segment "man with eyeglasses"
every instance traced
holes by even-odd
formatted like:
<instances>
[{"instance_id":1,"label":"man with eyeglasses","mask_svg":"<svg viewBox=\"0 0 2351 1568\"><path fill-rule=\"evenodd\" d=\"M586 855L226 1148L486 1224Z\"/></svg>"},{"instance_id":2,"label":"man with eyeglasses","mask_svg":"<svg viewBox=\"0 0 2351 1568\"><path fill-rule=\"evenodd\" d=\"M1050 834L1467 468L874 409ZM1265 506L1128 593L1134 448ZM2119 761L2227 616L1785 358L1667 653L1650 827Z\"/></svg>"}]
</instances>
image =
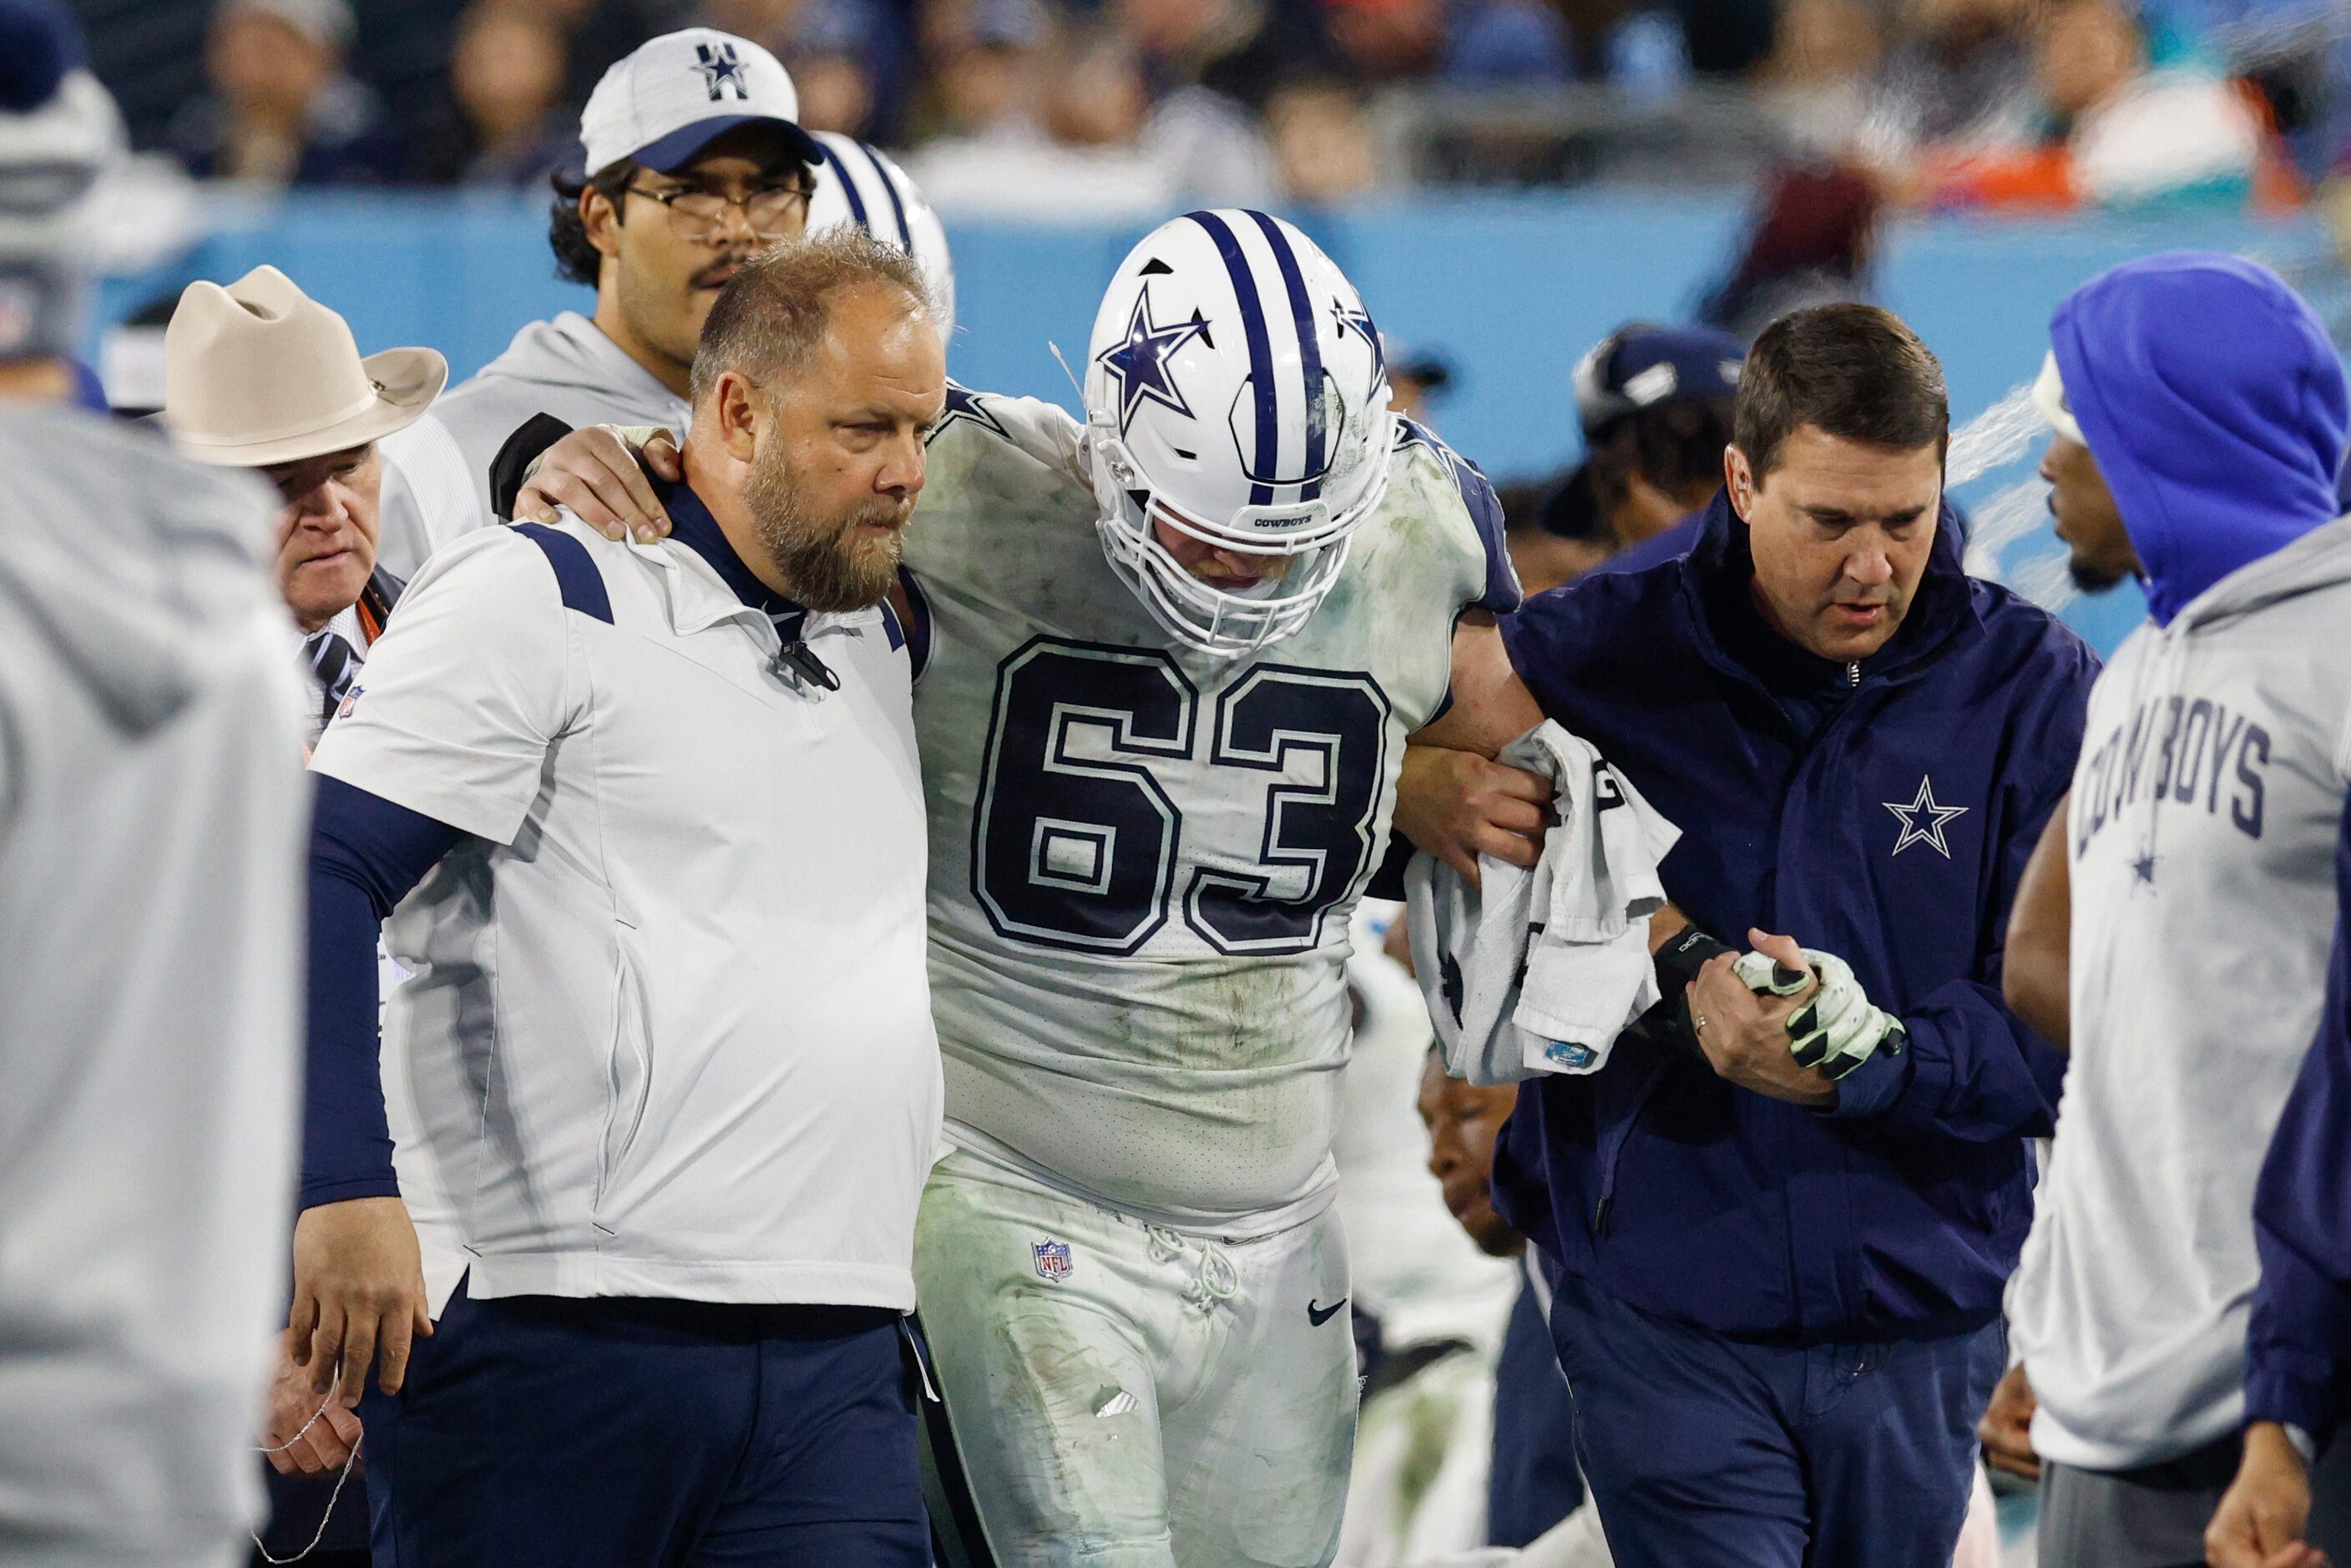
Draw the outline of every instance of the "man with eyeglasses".
<instances>
[{"instance_id":1,"label":"man with eyeglasses","mask_svg":"<svg viewBox=\"0 0 2351 1568\"><path fill-rule=\"evenodd\" d=\"M523 327L504 353L444 398L430 415L383 444L381 563L395 575L411 576L435 548L493 519L491 472L506 438L533 414L549 413L574 425L657 423L681 429L689 419L688 377L701 328L721 287L754 253L803 234L825 149L797 123L797 92L782 64L756 42L708 28L689 28L653 38L605 71L580 119L585 179L558 176L549 235L561 277L596 288L593 317L569 311Z\"/></svg>"}]
</instances>

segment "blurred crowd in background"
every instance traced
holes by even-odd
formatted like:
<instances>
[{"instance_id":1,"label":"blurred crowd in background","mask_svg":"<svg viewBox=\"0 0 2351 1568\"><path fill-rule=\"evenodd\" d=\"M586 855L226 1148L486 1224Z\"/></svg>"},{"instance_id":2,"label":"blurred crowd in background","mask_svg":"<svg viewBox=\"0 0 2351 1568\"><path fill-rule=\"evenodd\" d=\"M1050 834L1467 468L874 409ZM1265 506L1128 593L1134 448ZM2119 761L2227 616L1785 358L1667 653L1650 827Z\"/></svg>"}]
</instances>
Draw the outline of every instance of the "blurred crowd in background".
<instances>
[{"instance_id":1,"label":"blurred crowd in background","mask_svg":"<svg viewBox=\"0 0 2351 1568\"><path fill-rule=\"evenodd\" d=\"M201 177L252 184L545 187L549 172L578 161L577 107L605 66L655 32L699 22L768 43L795 73L805 123L893 148L946 216L1101 220L1155 216L1186 204L1328 206L1414 183L1763 185L1791 243L1834 263L1842 234L1861 245L1877 206L2022 212L2163 204L2274 209L2325 199L2351 163L2351 26L2343 0L77 0L96 68L120 99L137 141Z\"/></svg>"}]
</instances>

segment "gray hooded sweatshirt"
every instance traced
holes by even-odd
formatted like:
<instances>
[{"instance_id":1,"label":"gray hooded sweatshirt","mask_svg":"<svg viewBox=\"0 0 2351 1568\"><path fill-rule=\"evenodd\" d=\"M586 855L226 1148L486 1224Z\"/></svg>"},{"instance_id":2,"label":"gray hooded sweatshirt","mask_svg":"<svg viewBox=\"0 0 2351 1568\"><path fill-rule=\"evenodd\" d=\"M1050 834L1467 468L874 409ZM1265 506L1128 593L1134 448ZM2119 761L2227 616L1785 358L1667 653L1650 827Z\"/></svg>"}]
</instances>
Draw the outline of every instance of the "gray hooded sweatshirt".
<instances>
[{"instance_id":1,"label":"gray hooded sweatshirt","mask_svg":"<svg viewBox=\"0 0 2351 1568\"><path fill-rule=\"evenodd\" d=\"M2032 1437L2044 1458L2105 1471L2174 1458L2227 1434L2240 1423L2247 1311L2259 1271L2250 1216L2260 1164L2318 1020L2335 904L2332 854L2351 779L2351 518L2330 524L2220 580L2162 628L2146 622L2124 643L2095 685L2070 808L2072 1054L2049 1171L2007 1309L2039 1403Z\"/></svg>"},{"instance_id":2,"label":"gray hooded sweatshirt","mask_svg":"<svg viewBox=\"0 0 2351 1568\"><path fill-rule=\"evenodd\" d=\"M489 467L510 434L535 414L549 413L577 428L596 423L661 425L682 433L690 419L690 404L634 361L585 316L568 312L524 327L503 353L464 383L444 394L426 416L379 444L384 464L379 563L402 580L411 579L433 549L496 520L490 504Z\"/></svg>"},{"instance_id":3,"label":"gray hooded sweatshirt","mask_svg":"<svg viewBox=\"0 0 2351 1568\"><path fill-rule=\"evenodd\" d=\"M275 1328L283 1324L297 1116L301 882L308 816L288 617L266 569L276 501L253 476L182 460L152 434L70 409L0 406L0 1557L70 1565L231 1562L260 1500L252 1443Z\"/></svg>"},{"instance_id":4,"label":"gray hooded sweatshirt","mask_svg":"<svg viewBox=\"0 0 2351 1568\"><path fill-rule=\"evenodd\" d=\"M2126 639L2095 686L2070 801L2072 1053L2047 1175L2008 1302L2011 1331L2040 1403L2032 1435L2043 1458L2096 1471L2134 1468L2191 1453L2239 1426L2250 1299L2259 1273L2251 1212L2257 1173L2318 1019L2334 918L2333 856L2351 775L2351 519L2334 521L2334 475L2350 414L2341 365L2318 319L2272 272L2235 257L2176 252L2125 264L2080 288L2057 311L2051 336L2067 395L2146 572L2151 619Z\"/></svg>"}]
</instances>

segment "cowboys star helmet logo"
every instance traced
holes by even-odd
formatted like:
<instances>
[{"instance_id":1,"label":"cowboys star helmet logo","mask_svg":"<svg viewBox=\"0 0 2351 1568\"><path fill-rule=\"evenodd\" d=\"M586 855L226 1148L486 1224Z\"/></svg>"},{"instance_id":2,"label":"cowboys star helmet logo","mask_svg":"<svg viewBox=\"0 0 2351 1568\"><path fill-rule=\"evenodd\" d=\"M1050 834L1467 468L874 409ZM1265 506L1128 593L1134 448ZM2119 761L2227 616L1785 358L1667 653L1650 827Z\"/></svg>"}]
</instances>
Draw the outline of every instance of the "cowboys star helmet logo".
<instances>
[{"instance_id":1,"label":"cowboys star helmet logo","mask_svg":"<svg viewBox=\"0 0 2351 1568\"><path fill-rule=\"evenodd\" d=\"M1368 313L1359 303L1351 308L1345 300L1333 300L1332 309L1339 331L1343 336L1349 331L1356 333L1365 343L1372 353L1374 370L1374 384L1385 378L1384 350L1378 331Z\"/></svg>"},{"instance_id":2,"label":"cowboys star helmet logo","mask_svg":"<svg viewBox=\"0 0 2351 1568\"><path fill-rule=\"evenodd\" d=\"M747 100L749 96L744 66L732 43L708 44L696 45L698 62L693 68L703 76L711 101L720 101L730 86L737 100Z\"/></svg>"},{"instance_id":3,"label":"cowboys star helmet logo","mask_svg":"<svg viewBox=\"0 0 2351 1568\"><path fill-rule=\"evenodd\" d=\"M1196 336L1206 338L1207 325L1196 309L1193 319L1162 327L1152 322L1147 288L1139 292L1124 340L1097 355L1097 361L1119 384L1119 431L1123 438L1135 412L1147 398L1190 418L1195 414L1172 380L1167 361L1176 350Z\"/></svg>"}]
</instances>

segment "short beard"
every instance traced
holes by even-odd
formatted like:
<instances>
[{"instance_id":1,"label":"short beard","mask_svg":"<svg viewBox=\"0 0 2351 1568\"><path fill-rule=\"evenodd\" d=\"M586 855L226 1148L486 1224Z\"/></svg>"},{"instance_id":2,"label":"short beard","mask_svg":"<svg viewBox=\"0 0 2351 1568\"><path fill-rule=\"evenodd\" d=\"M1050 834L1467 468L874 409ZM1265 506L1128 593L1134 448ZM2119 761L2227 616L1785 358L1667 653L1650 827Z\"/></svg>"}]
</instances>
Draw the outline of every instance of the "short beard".
<instances>
[{"instance_id":1,"label":"short beard","mask_svg":"<svg viewBox=\"0 0 2351 1568\"><path fill-rule=\"evenodd\" d=\"M2095 595L2113 590L2132 574L2127 570L2096 563L2079 554L2069 554L2068 572L2075 587L2085 594Z\"/></svg>"},{"instance_id":2,"label":"short beard","mask_svg":"<svg viewBox=\"0 0 2351 1568\"><path fill-rule=\"evenodd\" d=\"M861 505L845 517L829 522L810 517L800 505L799 478L778 444L756 457L744 491L755 529L774 567L789 586L793 599L812 612L836 612L863 610L882 602L893 584L903 554L904 506L875 498ZM899 522L897 532L868 540L859 528L863 522Z\"/></svg>"}]
</instances>

